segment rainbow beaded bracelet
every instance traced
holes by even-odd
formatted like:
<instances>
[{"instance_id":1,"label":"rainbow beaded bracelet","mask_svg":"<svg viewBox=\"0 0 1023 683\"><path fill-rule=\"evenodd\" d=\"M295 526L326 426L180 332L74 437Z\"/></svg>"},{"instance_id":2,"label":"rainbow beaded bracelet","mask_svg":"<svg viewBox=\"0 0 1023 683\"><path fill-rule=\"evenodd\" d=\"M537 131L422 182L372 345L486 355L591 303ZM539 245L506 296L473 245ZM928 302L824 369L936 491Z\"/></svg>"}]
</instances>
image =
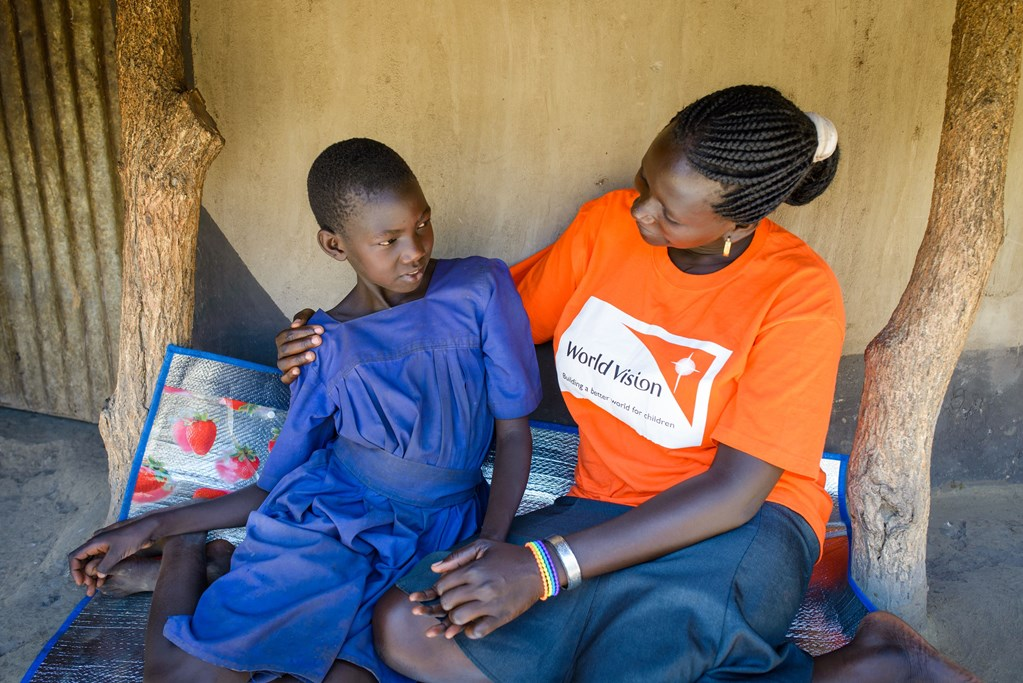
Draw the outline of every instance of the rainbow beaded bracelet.
<instances>
[{"instance_id":1,"label":"rainbow beaded bracelet","mask_svg":"<svg viewBox=\"0 0 1023 683\"><path fill-rule=\"evenodd\" d=\"M539 599L544 600L550 597L557 595L560 591L560 581L556 567L542 541L531 541L524 544L527 549L532 553L537 564L540 573L543 586L543 594Z\"/></svg>"}]
</instances>

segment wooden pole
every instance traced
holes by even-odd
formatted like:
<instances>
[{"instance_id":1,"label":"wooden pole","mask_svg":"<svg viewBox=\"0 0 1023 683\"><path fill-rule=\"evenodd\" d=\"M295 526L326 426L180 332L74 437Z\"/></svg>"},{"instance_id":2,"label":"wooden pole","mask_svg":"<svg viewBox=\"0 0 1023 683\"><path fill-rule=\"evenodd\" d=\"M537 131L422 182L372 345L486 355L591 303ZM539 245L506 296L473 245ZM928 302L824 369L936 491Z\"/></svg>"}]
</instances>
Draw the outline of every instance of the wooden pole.
<instances>
[{"instance_id":1,"label":"wooden pole","mask_svg":"<svg viewBox=\"0 0 1023 683\"><path fill-rule=\"evenodd\" d=\"M866 375L850 463L849 504L853 527L853 576L878 607L894 612L919 629L926 627L926 535L930 504L930 456L935 424L951 375L964 346L997 253L1004 239L1003 202L1009 140L1019 85L1023 19L1022 0L958 0L953 24L945 109L929 219L909 283L889 322L867 347L865 355Z\"/></svg>"},{"instance_id":2,"label":"wooden pole","mask_svg":"<svg viewBox=\"0 0 1023 683\"><path fill-rule=\"evenodd\" d=\"M182 9L180 0L116 0L116 54L121 125L120 179L123 191L123 270L118 368L115 389L100 417L100 429L108 454L112 517L117 512L167 344L189 344L193 327L195 253L202 188L207 170L225 143L197 90L186 88L182 41Z\"/></svg>"}]
</instances>

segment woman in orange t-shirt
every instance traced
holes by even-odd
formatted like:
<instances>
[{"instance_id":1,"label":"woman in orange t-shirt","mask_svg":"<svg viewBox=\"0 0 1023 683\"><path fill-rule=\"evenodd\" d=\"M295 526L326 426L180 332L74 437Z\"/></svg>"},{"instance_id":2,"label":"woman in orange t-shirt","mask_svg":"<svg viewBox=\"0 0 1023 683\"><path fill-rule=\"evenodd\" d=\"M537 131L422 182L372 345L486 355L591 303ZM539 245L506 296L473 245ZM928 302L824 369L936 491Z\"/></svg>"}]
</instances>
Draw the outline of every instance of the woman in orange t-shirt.
<instances>
[{"instance_id":1,"label":"woman in orange t-shirt","mask_svg":"<svg viewBox=\"0 0 1023 683\"><path fill-rule=\"evenodd\" d=\"M841 294L831 270L805 243L765 218L781 204L807 204L828 188L838 165L837 131L825 117L805 113L771 87L739 86L712 93L681 110L654 140L641 162L633 191L615 191L584 206L558 242L512 269L537 342L554 340L560 387L581 434L574 490L548 508L517 518L512 532L531 541L525 545L479 540L413 572L382 598L374 615L375 646L388 665L415 680L580 681L851 680L972 680L891 615L870 614L852 644L815 661L785 638L817 557L830 506L819 467L844 332ZM278 335L279 367L290 382L320 339L301 313L290 330Z\"/></svg>"}]
</instances>

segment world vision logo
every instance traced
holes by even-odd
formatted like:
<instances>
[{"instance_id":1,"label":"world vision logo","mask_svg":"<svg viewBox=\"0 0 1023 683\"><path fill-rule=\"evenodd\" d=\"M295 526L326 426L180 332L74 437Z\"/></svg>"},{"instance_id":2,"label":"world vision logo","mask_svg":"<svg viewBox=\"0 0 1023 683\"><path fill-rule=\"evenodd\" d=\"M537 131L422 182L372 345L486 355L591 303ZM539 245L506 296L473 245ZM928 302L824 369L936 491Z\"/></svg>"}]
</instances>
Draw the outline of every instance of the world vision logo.
<instances>
[{"instance_id":1,"label":"world vision logo","mask_svg":"<svg viewBox=\"0 0 1023 683\"><path fill-rule=\"evenodd\" d=\"M693 423L700 379L715 361L715 356L701 349L670 342L660 337L648 334L629 328L630 332L650 351L673 397L688 420Z\"/></svg>"},{"instance_id":2,"label":"world vision logo","mask_svg":"<svg viewBox=\"0 0 1023 683\"><path fill-rule=\"evenodd\" d=\"M568 394L590 402L622 421L647 439L668 448L680 448L700 445L703 439L714 381L732 352L716 343L673 334L661 327L640 320L604 301L591 296L560 338L556 354L560 388Z\"/></svg>"}]
</instances>

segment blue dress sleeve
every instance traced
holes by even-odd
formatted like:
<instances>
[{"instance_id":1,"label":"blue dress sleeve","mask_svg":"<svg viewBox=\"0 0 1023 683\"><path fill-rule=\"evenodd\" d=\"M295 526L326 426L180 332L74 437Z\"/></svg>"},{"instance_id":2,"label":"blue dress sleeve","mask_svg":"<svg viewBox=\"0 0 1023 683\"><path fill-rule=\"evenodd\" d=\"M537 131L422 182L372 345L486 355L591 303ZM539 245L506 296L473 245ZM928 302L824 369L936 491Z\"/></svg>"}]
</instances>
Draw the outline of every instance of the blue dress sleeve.
<instances>
[{"instance_id":1,"label":"blue dress sleeve","mask_svg":"<svg viewBox=\"0 0 1023 683\"><path fill-rule=\"evenodd\" d=\"M529 321L506 265L498 260L491 260L492 288L484 309L481 329L488 407L496 419L509 419L526 416L538 406L542 395L539 374Z\"/></svg>"},{"instance_id":2,"label":"blue dress sleeve","mask_svg":"<svg viewBox=\"0 0 1023 683\"><path fill-rule=\"evenodd\" d=\"M291 400L287 416L272 452L257 482L258 487L269 492L286 475L306 462L314 451L325 447L336 438L336 428L333 416L338 409L332 395L321 376L322 360L320 352L316 361L303 368L302 373L291 386Z\"/></svg>"}]
</instances>

